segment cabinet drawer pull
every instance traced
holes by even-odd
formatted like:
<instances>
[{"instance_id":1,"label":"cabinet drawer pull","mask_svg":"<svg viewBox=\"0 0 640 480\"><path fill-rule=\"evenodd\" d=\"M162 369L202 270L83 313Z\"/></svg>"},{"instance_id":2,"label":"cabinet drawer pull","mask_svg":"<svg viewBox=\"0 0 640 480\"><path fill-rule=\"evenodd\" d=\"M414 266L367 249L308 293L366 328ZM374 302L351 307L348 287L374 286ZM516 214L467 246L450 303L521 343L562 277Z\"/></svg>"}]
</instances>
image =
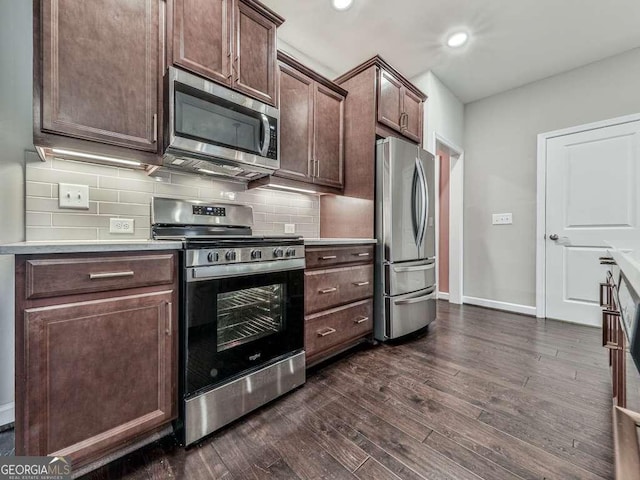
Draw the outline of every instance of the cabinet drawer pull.
<instances>
[{"instance_id":1,"label":"cabinet drawer pull","mask_svg":"<svg viewBox=\"0 0 640 480\"><path fill-rule=\"evenodd\" d=\"M326 256L320 257L320 260L330 260L335 259L338 257L335 255L328 255L330 256Z\"/></svg>"},{"instance_id":2,"label":"cabinet drawer pull","mask_svg":"<svg viewBox=\"0 0 640 480\"><path fill-rule=\"evenodd\" d=\"M319 290L319 293L324 294L332 293L337 291L337 289L336 287L332 287L330 288Z\"/></svg>"},{"instance_id":3,"label":"cabinet drawer pull","mask_svg":"<svg viewBox=\"0 0 640 480\"><path fill-rule=\"evenodd\" d=\"M365 322L369 320L369 317L361 317L353 320L355 324L360 324Z\"/></svg>"},{"instance_id":4,"label":"cabinet drawer pull","mask_svg":"<svg viewBox=\"0 0 640 480\"><path fill-rule=\"evenodd\" d=\"M371 255L367 252L365 253L355 253L352 255L359 257L367 257Z\"/></svg>"},{"instance_id":5,"label":"cabinet drawer pull","mask_svg":"<svg viewBox=\"0 0 640 480\"><path fill-rule=\"evenodd\" d=\"M369 281L366 281L362 282L354 282L353 285L358 286L365 286L370 284L370 282Z\"/></svg>"},{"instance_id":6,"label":"cabinet drawer pull","mask_svg":"<svg viewBox=\"0 0 640 480\"><path fill-rule=\"evenodd\" d=\"M336 329L329 327L324 330L318 331L317 333L319 337L325 337L332 334L336 332Z\"/></svg>"},{"instance_id":7,"label":"cabinet drawer pull","mask_svg":"<svg viewBox=\"0 0 640 480\"><path fill-rule=\"evenodd\" d=\"M134 271L124 271L120 272L115 272L95 273L91 273L89 276L90 280L103 279L115 278L124 277L129 277L134 276Z\"/></svg>"}]
</instances>

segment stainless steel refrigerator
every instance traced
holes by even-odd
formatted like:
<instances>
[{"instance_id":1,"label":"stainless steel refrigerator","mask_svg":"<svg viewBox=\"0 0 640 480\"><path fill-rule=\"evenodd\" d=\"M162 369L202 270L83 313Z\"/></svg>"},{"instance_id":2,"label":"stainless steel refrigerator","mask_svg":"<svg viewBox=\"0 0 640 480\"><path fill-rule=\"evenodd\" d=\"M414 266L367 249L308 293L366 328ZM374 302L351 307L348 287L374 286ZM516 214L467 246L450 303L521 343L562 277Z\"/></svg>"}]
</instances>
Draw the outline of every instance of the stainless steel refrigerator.
<instances>
[{"instance_id":1,"label":"stainless steel refrigerator","mask_svg":"<svg viewBox=\"0 0 640 480\"><path fill-rule=\"evenodd\" d=\"M376 339L382 341L398 338L424 328L435 319L436 310L435 233L435 160L433 155L416 145L394 137L377 141L376 156L376 235L378 242L376 259L375 332Z\"/></svg>"}]
</instances>

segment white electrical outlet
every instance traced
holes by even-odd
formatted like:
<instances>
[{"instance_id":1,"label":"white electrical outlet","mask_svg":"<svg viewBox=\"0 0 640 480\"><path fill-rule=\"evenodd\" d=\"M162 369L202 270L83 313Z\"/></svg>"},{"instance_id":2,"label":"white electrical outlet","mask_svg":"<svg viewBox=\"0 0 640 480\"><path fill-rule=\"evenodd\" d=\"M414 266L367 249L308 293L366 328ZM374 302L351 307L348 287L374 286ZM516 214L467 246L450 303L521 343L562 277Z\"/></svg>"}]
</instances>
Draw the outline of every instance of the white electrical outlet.
<instances>
[{"instance_id":1,"label":"white electrical outlet","mask_svg":"<svg viewBox=\"0 0 640 480\"><path fill-rule=\"evenodd\" d=\"M493 214L493 225L508 225L513 223L512 214L513 213L501 213L499 214Z\"/></svg>"},{"instance_id":2,"label":"white electrical outlet","mask_svg":"<svg viewBox=\"0 0 640 480\"><path fill-rule=\"evenodd\" d=\"M134 219L114 218L110 218L110 227L109 232L115 234L134 234Z\"/></svg>"},{"instance_id":3,"label":"white electrical outlet","mask_svg":"<svg viewBox=\"0 0 640 480\"><path fill-rule=\"evenodd\" d=\"M295 233L295 224L285 224L284 227L284 233L292 234Z\"/></svg>"},{"instance_id":4,"label":"white electrical outlet","mask_svg":"<svg viewBox=\"0 0 640 480\"><path fill-rule=\"evenodd\" d=\"M59 186L59 207L69 209L89 209L89 187L85 185L79 185L60 183Z\"/></svg>"}]
</instances>

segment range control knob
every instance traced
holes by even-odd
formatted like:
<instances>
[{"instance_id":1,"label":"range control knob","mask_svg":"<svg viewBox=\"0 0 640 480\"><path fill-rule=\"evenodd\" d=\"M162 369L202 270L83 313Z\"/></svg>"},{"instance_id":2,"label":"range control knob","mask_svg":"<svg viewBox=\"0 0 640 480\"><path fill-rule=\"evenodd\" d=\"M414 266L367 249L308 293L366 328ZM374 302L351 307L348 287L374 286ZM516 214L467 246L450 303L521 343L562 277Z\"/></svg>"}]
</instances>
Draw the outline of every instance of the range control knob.
<instances>
[{"instance_id":1,"label":"range control knob","mask_svg":"<svg viewBox=\"0 0 640 480\"><path fill-rule=\"evenodd\" d=\"M288 248L286 251L286 257L295 257L296 253L296 249L294 248Z\"/></svg>"},{"instance_id":2,"label":"range control knob","mask_svg":"<svg viewBox=\"0 0 640 480\"><path fill-rule=\"evenodd\" d=\"M284 256L284 252L283 249L278 247L279 248L275 248L273 252L273 256L276 258L281 258Z\"/></svg>"},{"instance_id":3,"label":"range control knob","mask_svg":"<svg viewBox=\"0 0 640 480\"><path fill-rule=\"evenodd\" d=\"M252 250L251 253L251 259L253 260L257 260L262 258L262 251L258 250Z\"/></svg>"},{"instance_id":4,"label":"range control knob","mask_svg":"<svg viewBox=\"0 0 640 480\"><path fill-rule=\"evenodd\" d=\"M227 261L235 261L237 257L236 255L236 251L234 250L230 250L226 252L225 257Z\"/></svg>"},{"instance_id":5,"label":"range control knob","mask_svg":"<svg viewBox=\"0 0 640 480\"><path fill-rule=\"evenodd\" d=\"M213 263L214 262L218 262L219 260L219 256L218 252L210 252L207 257L209 262Z\"/></svg>"}]
</instances>

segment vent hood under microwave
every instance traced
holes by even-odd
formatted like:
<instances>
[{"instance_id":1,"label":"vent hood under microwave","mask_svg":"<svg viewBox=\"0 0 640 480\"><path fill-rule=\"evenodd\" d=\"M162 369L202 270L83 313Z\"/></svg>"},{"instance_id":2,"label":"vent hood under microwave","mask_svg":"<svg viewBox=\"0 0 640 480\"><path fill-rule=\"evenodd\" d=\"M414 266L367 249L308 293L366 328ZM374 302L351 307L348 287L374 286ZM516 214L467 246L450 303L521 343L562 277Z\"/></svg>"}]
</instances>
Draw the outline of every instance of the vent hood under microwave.
<instances>
[{"instance_id":1,"label":"vent hood under microwave","mask_svg":"<svg viewBox=\"0 0 640 480\"><path fill-rule=\"evenodd\" d=\"M165 167L202 174L229 177L244 181L251 181L271 174L279 168L279 113L278 109L225 87L170 66L168 74L168 105L163 163Z\"/></svg>"}]
</instances>

